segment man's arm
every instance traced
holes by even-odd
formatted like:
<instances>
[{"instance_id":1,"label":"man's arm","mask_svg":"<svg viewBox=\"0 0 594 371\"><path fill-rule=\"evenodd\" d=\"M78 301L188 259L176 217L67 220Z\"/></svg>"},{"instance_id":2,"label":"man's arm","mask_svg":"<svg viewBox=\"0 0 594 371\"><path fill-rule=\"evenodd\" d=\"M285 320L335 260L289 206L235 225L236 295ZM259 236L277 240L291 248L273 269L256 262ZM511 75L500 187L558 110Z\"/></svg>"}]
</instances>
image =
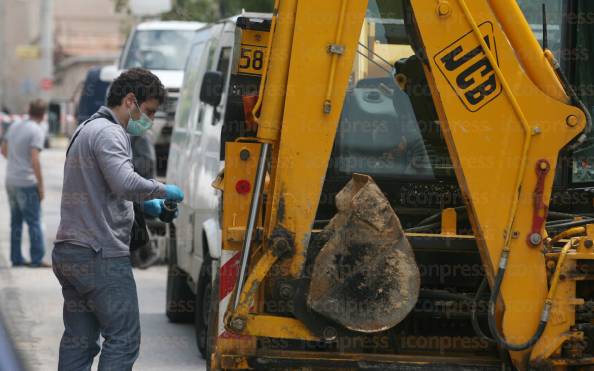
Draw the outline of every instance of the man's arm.
<instances>
[{"instance_id":1,"label":"man's arm","mask_svg":"<svg viewBox=\"0 0 594 371\"><path fill-rule=\"evenodd\" d=\"M41 170L40 157L40 150L36 148L31 148L31 155L32 165L37 182L37 186L40 199L40 201L44 199L44 187L43 178Z\"/></svg>"},{"instance_id":2,"label":"man's arm","mask_svg":"<svg viewBox=\"0 0 594 371\"><path fill-rule=\"evenodd\" d=\"M102 130L96 138L94 144L93 150L98 164L104 178L108 184L111 191L115 194L126 199L136 201L144 199L159 198L165 197L165 186L161 183L154 180L146 180L135 172L127 149L127 138L125 132L114 126L109 126Z\"/></svg>"},{"instance_id":3,"label":"man's arm","mask_svg":"<svg viewBox=\"0 0 594 371\"><path fill-rule=\"evenodd\" d=\"M1 144L0 151L2 155L6 158L8 157L8 145L6 141L4 139Z\"/></svg>"}]
</instances>

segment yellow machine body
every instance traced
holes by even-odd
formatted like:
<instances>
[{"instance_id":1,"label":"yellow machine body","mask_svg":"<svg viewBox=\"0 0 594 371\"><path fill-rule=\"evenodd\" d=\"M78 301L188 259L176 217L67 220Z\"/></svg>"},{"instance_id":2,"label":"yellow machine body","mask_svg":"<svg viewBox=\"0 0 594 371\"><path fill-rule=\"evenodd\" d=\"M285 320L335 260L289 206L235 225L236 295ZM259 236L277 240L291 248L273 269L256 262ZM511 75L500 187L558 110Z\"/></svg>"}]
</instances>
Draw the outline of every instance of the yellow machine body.
<instances>
[{"instance_id":1,"label":"yellow machine body","mask_svg":"<svg viewBox=\"0 0 594 371\"><path fill-rule=\"evenodd\" d=\"M570 365L592 363L587 359L572 363L560 356L562 344L584 334L570 331L575 322L575 305L583 303L576 295L574 279L559 280L578 259L590 260L594 255L583 244L594 235L590 228L579 231L588 236L575 239L560 253L542 254L546 230L533 231L533 221L542 211L535 210L534 191L541 179L544 203L550 199L557 158L561 149L583 132L587 121L583 111L572 106L549 60L539 47L515 0L410 0L410 9L414 19L417 48L422 48L425 72L473 229L473 236L457 235L455 213L451 208L442 212L442 233L427 239L476 239L486 277L492 286L503 255L508 253L507 270L499 296L498 325L507 342L522 343L534 335L547 299L552 304L551 319L539 341L528 350L508 352L515 367L522 370L545 364L562 368ZM223 265L233 260L235 274L223 269L219 281L225 281L227 299L218 306L218 336L213 340L211 366L215 369L250 369L249 358L257 356L301 364L329 364L340 361L371 362L392 366L405 362L424 364L485 364L492 361L468 356L435 357L400 354L348 353L261 350L256 339L298 340L309 342L323 340L298 318L264 313L264 285L275 280L300 277L306 264L308 248L333 145L367 7L366 0L277 0L269 45L258 45L258 50L267 52L258 111L258 135L249 142L227 143L226 167L223 182ZM237 195L238 181L247 180L253 185L258 169L258 155L265 146L271 146L266 168L265 201L258 203L257 219L244 280L239 288L238 265L245 238L253 192ZM538 169L545 163L552 170L540 179ZM557 263L554 278L546 271ZM542 241L530 241L536 232Z\"/></svg>"}]
</instances>

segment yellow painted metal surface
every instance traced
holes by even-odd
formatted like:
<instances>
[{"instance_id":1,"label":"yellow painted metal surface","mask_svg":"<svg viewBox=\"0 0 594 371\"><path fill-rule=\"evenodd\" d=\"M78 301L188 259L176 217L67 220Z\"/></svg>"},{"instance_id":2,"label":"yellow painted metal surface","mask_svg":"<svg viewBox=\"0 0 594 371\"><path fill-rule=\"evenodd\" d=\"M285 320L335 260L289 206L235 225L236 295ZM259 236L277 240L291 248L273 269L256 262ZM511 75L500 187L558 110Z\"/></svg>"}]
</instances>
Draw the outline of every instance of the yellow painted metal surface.
<instances>
[{"instance_id":1,"label":"yellow painted metal surface","mask_svg":"<svg viewBox=\"0 0 594 371\"><path fill-rule=\"evenodd\" d=\"M291 276L298 276L304 264L306 251L334 139L361 28L367 5L367 0L328 0L324 1L299 1L296 8L292 49L286 85L280 139L274 146L272 179L268 207L270 214L267 219L266 233L270 234L278 224L294 233L296 254L291 260L289 268ZM329 45L345 46L343 54L338 56L329 53ZM271 62L267 86L274 86L273 69L283 67ZM329 100L327 88L333 66L335 73ZM265 112L268 96L264 98L261 122L268 122ZM331 101L330 113L324 113L326 101ZM339 16L344 3L344 20Z\"/></svg>"},{"instance_id":2,"label":"yellow painted metal surface","mask_svg":"<svg viewBox=\"0 0 594 371\"><path fill-rule=\"evenodd\" d=\"M447 208L442 211L441 224L441 234L446 235L452 236L457 234L457 217L456 210L452 208Z\"/></svg>"},{"instance_id":3,"label":"yellow painted metal surface","mask_svg":"<svg viewBox=\"0 0 594 371\"><path fill-rule=\"evenodd\" d=\"M257 261L251 268L250 272L245 282L244 287L240 295L239 305L234 312L231 307L230 307L226 316L226 322L228 323L234 318L240 317L241 319L245 319L250 311L250 307L252 307L256 301L258 292L265 277L271 267L277 260L270 250L267 250Z\"/></svg>"},{"instance_id":4,"label":"yellow painted metal surface","mask_svg":"<svg viewBox=\"0 0 594 371\"><path fill-rule=\"evenodd\" d=\"M585 119L583 112L566 104L557 97L546 95L531 78L538 72L525 73L522 62L508 40L522 38L523 30L511 28L502 29L501 24L487 1L443 1L411 0L412 5L423 46L428 54L428 78L460 186L468 202L470 216L488 277L492 279L503 249L509 249L511 253L501 295L506 310L501 325L505 337L512 343L523 343L535 333L547 292L547 285L544 258L540 249L532 247L527 241L533 218L533 192L538 178L534 168L538 160L545 159L555 169L558 151L584 129ZM526 352L512 353L512 359L518 367L525 368L528 360ZM545 177L544 195L545 203L550 198L553 176ZM555 86L554 76L540 77L539 85ZM566 125L566 118L571 115L578 117L578 124L573 127ZM438 6L446 3L450 10L441 16ZM541 55L526 54L522 59L545 58ZM520 10L516 7L507 9L506 15ZM525 65L526 69L539 67Z\"/></svg>"},{"instance_id":5,"label":"yellow painted metal surface","mask_svg":"<svg viewBox=\"0 0 594 371\"><path fill-rule=\"evenodd\" d=\"M519 61L525 68L527 74L537 87L550 96L560 101L568 102L569 100L545 55L542 51L541 46L533 35L533 32L521 11L516 0L489 0L489 4L492 8L502 28L506 34L517 55Z\"/></svg>"},{"instance_id":6,"label":"yellow painted metal surface","mask_svg":"<svg viewBox=\"0 0 594 371\"><path fill-rule=\"evenodd\" d=\"M538 180L534 166L543 158L555 169L558 151L585 128L585 116L580 110L566 104L567 98L544 55L524 22L513 28L509 20L523 18L517 6L507 8L504 15L502 4L512 1L411 0L422 44L428 56L426 71L460 185L467 201L475 236L457 236L455 210L444 210L441 237L477 239L488 278L493 279L502 250L510 250L511 254L501 293L504 311L500 326L508 342L522 343L533 335L549 290L542 246L534 247L527 242L534 214L533 191ZM272 255L267 242L275 228L281 226L294 237L295 255L285 263L291 276L298 277L301 273L343 101L367 2L363 0L282 0L271 38L266 44L273 58L265 72L258 140L273 144L263 244L252 248L254 252L238 311L228 313L230 320L234 315L245 319L246 327L240 333L274 338L316 340L304 324L294 319L257 313L260 286L277 258ZM541 340L531 351L511 353L512 360L519 369L526 369L530 361L537 363L559 352L559 347L573 336L565 332L575 320L574 306L581 302L575 295L575 281L564 280L550 290L553 314ZM241 246L251 195L234 195L233 187L240 178L254 179L257 155L253 152L248 165L228 160L224 182L223 249L237 251ZM216 352L231 364L246 366L244 355L254 354L255 344L250 340L224 339L217 342ZM558 264L557 278L574 267L576 259L594 259L590 251L566 251L565 261ZM550 197L553 179L551 174L545 178L544 197L546 203ZM227 156L239 156L241 142L228 145ZM312 355L312 359L328 359L332 356L323 352ZM258 152L259 144L248 144L249 149ZM565 125L569 116L574 116L573 125ZM523 39L528 46L519 52Z\"/></svg>"},{"instance_id":7,"label":"yellow painted metal surface","mask_svg":"<svg viewBox=\"0 0 594 371\"><path fill-rule=\"evenodd\" d=\"M258 138L265 142L278 141L283 115L285 96L291 93L287 91L287 84L293 40L294 26L296 15L297 0L277 0L274 12L277 16L273 17L270 44L269 58L266 65L267 69L264 74L264 80L261 84L260 97L255 109L261 107L261 113L258 117L254 111L258 123ZM273 155L273 159L277 156Z\"/></svg>"},{"instance_id":8,"label":"yellow painted metal surface","mask_svg":"<svg viewBox=\"0 0 594 371\"><path fill-rule=\"evenodd\" d=\"M261 144L255 143L236 143L226 143L226 158L224 174L222 179L223 191L222 243L223 255L236 253L241 250L243 238L239 237L238 234L245 231L250 204L253 191L253 180L255 176ZM213 357L212 364L216 370L221 363L220 354L247 354L254 351L256 343L254 337L241 337L243 338L217 336L213 345ZM240 194L236 188L237 182L246 180L252 183L252 191L246 194ZM213 325L219 326L226 309L219 307L219 317ZM219 280L229 279L220 276ZM243 160L241 155L243 150Z\"/></svg>"},{"instance_id":9,"label":"yellow painted metal surface","mask_svg":"<svg viewBox=\"0 0 594 371\"><path fill-rule=\"evenodd\" d=\"M309 341L316 341L320 339L314 336L304 324L298 320L291 318L267 315L248 315L247 320L246 333L257 336L269 337L283 339L297 339Z\"/></svg>"},{"instance_id":10,"label":"yellow painted metal surface","mask_svg":"<svg viewBox=\"0 0 594 371\"><path fill-rule=\"evenodd\" d=\"M223 249L232 250L240 250L242 239L238 234L245 233L245 229L253 190L253 182L255 175L258 158L260 151L260 144L254 143L227 143L226 152L226 160L223 181L224 194L223 201L223 223L222 227ZM241 195L236 189L237 182L245 180L249 181L252 188L250 192ZM246 151L250 157L243 161L240 157L240 151Z\"/></svg>"}]
</instances>

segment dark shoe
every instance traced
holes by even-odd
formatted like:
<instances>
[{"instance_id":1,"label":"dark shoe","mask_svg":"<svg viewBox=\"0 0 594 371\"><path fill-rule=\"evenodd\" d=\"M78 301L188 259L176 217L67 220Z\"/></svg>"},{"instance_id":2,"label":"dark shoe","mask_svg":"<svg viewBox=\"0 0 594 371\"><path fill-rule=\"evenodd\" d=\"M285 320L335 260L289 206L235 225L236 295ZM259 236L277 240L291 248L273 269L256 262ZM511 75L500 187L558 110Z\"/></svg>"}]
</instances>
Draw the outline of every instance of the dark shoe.
<instances>
[{"instance_id":1,"label":"dark shoe","mask_svg":"<svg viewBox=\"0 0 594 371\"><path fill-rule=\"evenodd\" d=\"M34 264L33 264L28 265L32 268L50 268L52 267L51 264L46 263L44 262L40 262L42 263Z\"/></svg>"},{"instance_id":2,"label":"dark shoe","mask_svg":"<svg viewBox=\"0 0 594 371\"><path fill-rule=\"evenodd\" d=\"M12 267L14 268L15 267L27 267L31 265L31 263L27 261L24 261L20 263L12 263Z\"/></svg>"}]
</instances>

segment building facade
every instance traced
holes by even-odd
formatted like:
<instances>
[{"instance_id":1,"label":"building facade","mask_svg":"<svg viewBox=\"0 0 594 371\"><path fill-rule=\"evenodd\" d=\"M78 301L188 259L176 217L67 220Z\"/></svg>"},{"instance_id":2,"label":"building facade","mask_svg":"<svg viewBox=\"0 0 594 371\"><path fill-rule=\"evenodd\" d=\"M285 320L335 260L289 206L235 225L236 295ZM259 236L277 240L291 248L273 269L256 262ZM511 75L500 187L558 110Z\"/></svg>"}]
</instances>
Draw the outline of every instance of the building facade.
<instances>
[{"instance_id":1,"label":"building facade","mask_svg":"<svg viewBox=\"0 0 594 371\"><path fill-rule=\"evenodd\" d=\"M78 86L82 82L89 67L96 65L105 65L114 63L118 57L128 29L132 21L128 15L115 13L113 0L1 0L0 1L0 33L2 52L0 52L0 88L2 92L0 99L0 107L4 106L13 113L23 113L31 99L43 97L60 102L67 102L75 96ZM53 32L52 37L54 49L53 56L54 73L50 82L44 77L42 59L36 55L41 40L42 4L45 1L52 3L53 14L51 21Z\"/></svg>"}]
</instances>

